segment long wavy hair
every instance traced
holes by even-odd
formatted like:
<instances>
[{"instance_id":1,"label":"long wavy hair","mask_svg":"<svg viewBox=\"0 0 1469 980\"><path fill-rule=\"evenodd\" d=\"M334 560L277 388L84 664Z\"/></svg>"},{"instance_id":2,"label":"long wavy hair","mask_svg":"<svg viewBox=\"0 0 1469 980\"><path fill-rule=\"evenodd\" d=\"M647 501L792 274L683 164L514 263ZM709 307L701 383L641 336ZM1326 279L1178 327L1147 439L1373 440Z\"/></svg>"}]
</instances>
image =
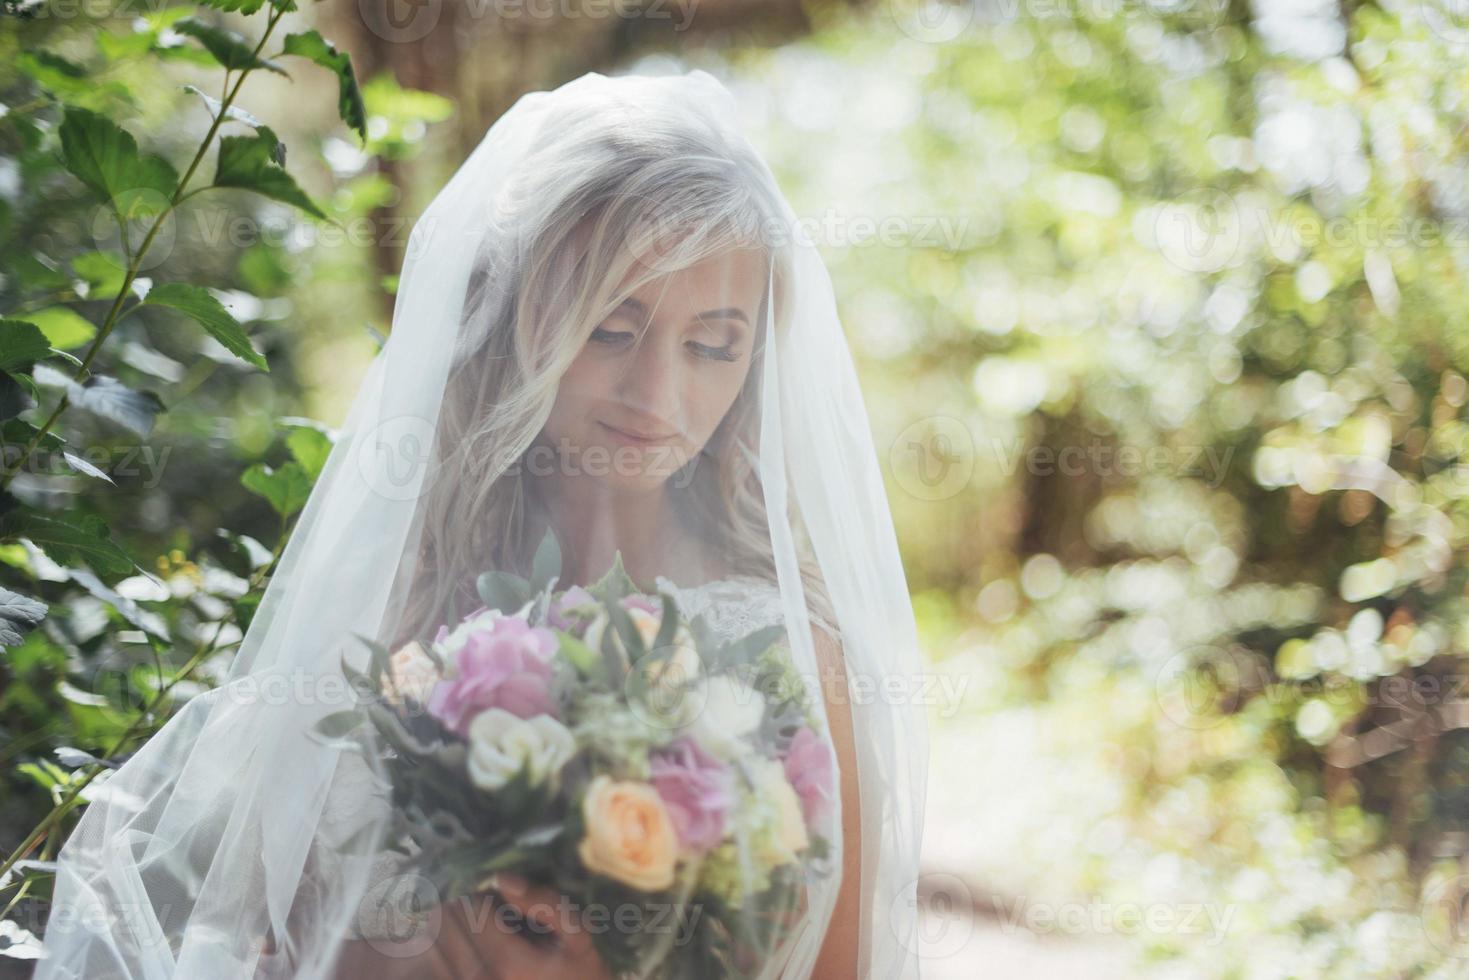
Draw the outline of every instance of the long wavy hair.
<instances>
[{"instance_id":1,"label":"long wavy hair","mask_svg":"<svg viewBox=\"0 0 1469 980\"><path fill-rule=\"evenodd\" d=\"M401 574L412 583L397 602L393 645L430 636L439 624L479 603L472 598L475 575L494 568L526 574L538 541L531 540L528 454L551 412L561 378L599 323L645 283L732 248L758 248L766 257L772 288L763 296L756 323L763 326L772 299L776 335L788 330L792 267L789 250L765 230L780 229L778 201L767 171L753 151L695 113L641 106L614 112L581 111L545 121L524 164L507 177L489 212L464 302L459 334L437 425L426 494L415 517L417 552ZM760 383L766 338L758 329L751 367L741 390L701 452L671 476L666 487L675 510L733 572L777 582L768 520L758 467ZM793 502L791 514L806 601L813 620L834 629L835 616Z\"/></svg>"}]
</instances>

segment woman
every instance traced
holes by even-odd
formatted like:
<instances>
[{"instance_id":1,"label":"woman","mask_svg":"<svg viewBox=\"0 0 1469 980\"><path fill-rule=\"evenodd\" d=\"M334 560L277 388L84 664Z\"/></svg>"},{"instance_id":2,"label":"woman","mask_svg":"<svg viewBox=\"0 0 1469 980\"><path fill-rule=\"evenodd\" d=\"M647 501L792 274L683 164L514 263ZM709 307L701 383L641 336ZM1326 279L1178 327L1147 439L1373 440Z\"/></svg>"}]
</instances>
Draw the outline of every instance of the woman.
<instances>
[{"instance_id":1,"label":"woman","mask_svg":"<svg viewBox=\"0 0 1469 980\"><path fill-rule=\"evenodd\" d=\"M142 909L146 933L169 940L140 943L138 929L48 930L40 977L609 976L589 932L553 891L508 874L470 900L422 901L408 933L381 896L406 880L383 848L385 819L363 759L311 736L315 723L343 706L321 684L341 658L360 660L353 633L397 646L429 635L475 602L475 577L486 570L526 573L547 530L561 546L560 587L592 584L618 561L641 590L667 593L730 642L764 624L783 627L795 666L816 692L836 777L821 830L837 846L803 891L800 923L743 976L807 978L917 976L912 930L926 750L921 709L900 692L915 689L917 658L912 616L870 435L825 270L760 158L733 126L734 100L707 72L662 77L585 75L553 91L527 94L498 121L415 227L400 282L391 340L373 365L223 688L195 699L113 778L61 853L56 899L95 910ZM160 915L159 893L181 899L182 921Z\"/></svg>"}]
</instances>

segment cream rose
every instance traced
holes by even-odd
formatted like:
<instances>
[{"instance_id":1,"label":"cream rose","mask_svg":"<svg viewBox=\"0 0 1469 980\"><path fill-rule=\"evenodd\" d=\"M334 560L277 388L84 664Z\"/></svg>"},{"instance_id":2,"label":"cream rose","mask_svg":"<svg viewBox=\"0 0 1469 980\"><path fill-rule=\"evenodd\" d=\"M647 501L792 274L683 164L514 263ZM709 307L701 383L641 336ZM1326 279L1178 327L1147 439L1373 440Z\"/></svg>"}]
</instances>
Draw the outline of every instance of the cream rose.
<instances>
[{"instance_id":1,"label":"cream rose","mask_svg":"<svg viewBox=\"0 0 1469 980\"><path fill-rule=\"evenodd\" d=\"M500 708L489 708L475 715L468 728L468 771L473 782L484 789L497 791L507 784L523 767L528 765L532 786L555 778L565 764L576 753L576 742L571 732L557 720L545 714L523 719Z\"/></svg>"},{"instance_id":2,"label":"cream rose","mask_svg":"<svg viewBox=\"0 0 1469 980\"><path fill-rule=\"evenodd\" d=\"M719 675L701 679L691 696L694 703L700 706L691 726L691 732L705 748L724 759L732 759L745 748L739 740L756 730L763 716L765 704L760 694L748 685L733 677Z\"/></svg>"},{"instance_id":3,"label":"cream rose","mask_svg":"<svg viewBox=\"0 0 1469 980\"><path fill-rule=\"evenodd\" d=\"M676 635L672 651L665 654L660 650L661 658L649 663L647 672L649 683L662 694L670 696L676 694L680 688L693 682L701 673L701 660L691 639L686 644ZM680 633L687 633L681 628Z\"/></svg>"},{"instance_id":4,"label":"cream rose","mask_svg":"<svg viewBox=\"0 0 1469 980\"><path fill-rule=\"evenodd\" d=\"M386 673L380 682L385 702L400 706L403 702L402 695L411 696L421 705L426 704L429 694L441 678L438 668L418 641L411 641L390 656Z\"/></svg>"},{"instance_id":5,"label":"cream rose","mask_svg":"<svg viewBox=\"0 0 1469 980\"><path fill-rule=\"evenodd\" d=\"M762 854L763 860L772 866L791 863L797 861L797 853L810 845L798 794L785 775L783 766L780 762L762 757L753 764L755 793L774 814L774 827L772 835L765 839L766 852Z\"/></svg>"},{"instance_id":6,"label":"cream rose","mask_svg":"<svg viewBox=\"0 0 1469 980\"><path fill-rule=\"evenodd\" d=\"M678 850L676 831L662 799L651 785L642 782L616 781L605 773L595 777L589 785L582 806L587 833L580 843L578 853L588 870L602 874L644 891L658 891L672 886Z\"/></svg>"}]
</instances>

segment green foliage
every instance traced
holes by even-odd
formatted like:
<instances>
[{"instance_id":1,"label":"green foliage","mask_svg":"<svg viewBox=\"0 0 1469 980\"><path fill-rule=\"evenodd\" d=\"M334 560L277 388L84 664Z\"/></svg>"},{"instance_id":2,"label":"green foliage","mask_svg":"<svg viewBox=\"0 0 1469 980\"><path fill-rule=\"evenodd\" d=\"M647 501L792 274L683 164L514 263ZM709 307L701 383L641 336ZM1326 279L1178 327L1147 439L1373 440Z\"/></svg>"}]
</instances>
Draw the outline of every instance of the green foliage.
<instances>
[{"instance_id":1,"label":"green foliage","mask_svg":"<svg viewBox=\"0 0 1469 980\"><path fill-rule=\"evenodd\" d=\"M1018 7L1018 16L970 22L946 43L890 44L877 23L835 27L814 44L761 58L762 83L805 93L800 139L788 139L776 172L813 213L889 220L903 236L894 244L830 237L824 242L892 478L889 489L928 644L947 679L969 681L969 696L934 725L936 820L965 820L964 868L1002 895L1079 896L1177 909L1184 900L1234 914L1217 936L1149 928L1114 937L1138 956L1130 975L1450 977L1462 972L1463 899L1469 835L1466 592L1469 352L1463 272L1464 31L1443 4L1327 5L1291 24L1269 4ZM881 183L860 180L873 153L883 162Z\"/></svg>"},{"instance_id":2,"label":"green foliage","mask_svg":"<svg viewBox=\"0 0 1469 980\"><path fill-rule=\"evenodd\" d=\"M204 288L186 283L165 283L154 286L147 294L144 303L173 308L188 315L231 352L262 370L269 370L264 358L253 348L242 327L214 296Z\"/></svg>"},{"instance_id":3,"label":"green foliage","mask_svg":"<svg viewBox=\"0 0 1469 980\"><path fill-rule=\"evenodd\" d=\"M312 252L293 257L279 242L187 236L221 226L202 206L235 205L240 220L260 225L269 201L287 202L307 219L334 223L346 210L317 204L286 169L286 142L245 105L255 72L286 73L263 53L293 0L227 0L148 11L126 19L12 18L11 4L0 40L0 167L17 185L0 196L0 642L0 823L9 849L0 863L0 916L43 914L53 857L94 780L165 723L179 704L222 673L250 622L292 525L333 447L331 431L294 415L301 383L288 356L264 382L268 356L290 337L279 324L299 275L314 272ZM286 36L282 52L321 68L298 74L296 85L325 74L343 120L364 140L368 116L349 58L313 30ZM291 458L275 467L264 462L278 431ZM199 129L179 125L178 111L204 108ZM22 930L0 955L20 956L30 947ZM204 92L209 71L223 78L215 96Z\"/></svg>"}]
</instances>

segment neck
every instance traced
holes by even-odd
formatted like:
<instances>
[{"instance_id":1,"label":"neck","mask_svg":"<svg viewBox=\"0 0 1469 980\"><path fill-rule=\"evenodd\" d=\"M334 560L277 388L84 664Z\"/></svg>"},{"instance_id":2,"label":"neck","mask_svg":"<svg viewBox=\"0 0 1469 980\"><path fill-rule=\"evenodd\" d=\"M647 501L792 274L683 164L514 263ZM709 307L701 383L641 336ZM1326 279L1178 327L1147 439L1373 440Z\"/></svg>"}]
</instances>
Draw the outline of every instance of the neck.
<instances>
[{"instance_id":1,"label":"neck","mask_svg":"<svg viewBox=\"0 0 1469 980\"><path fill-rule=\"evenodd\" d=\"M537 480L531 485L534 498L530 512L531 541L539 541L548 524L555 529L562 552L561 587L592 584L612 566L614 554L620 552L625 570L640 585L652 583L656 575L669 573L671 556L666 549L666 542L674 539L678 519L664 487L635 491L610 487L597 479L554 476Z\"/></svg>"}]
</instances>

